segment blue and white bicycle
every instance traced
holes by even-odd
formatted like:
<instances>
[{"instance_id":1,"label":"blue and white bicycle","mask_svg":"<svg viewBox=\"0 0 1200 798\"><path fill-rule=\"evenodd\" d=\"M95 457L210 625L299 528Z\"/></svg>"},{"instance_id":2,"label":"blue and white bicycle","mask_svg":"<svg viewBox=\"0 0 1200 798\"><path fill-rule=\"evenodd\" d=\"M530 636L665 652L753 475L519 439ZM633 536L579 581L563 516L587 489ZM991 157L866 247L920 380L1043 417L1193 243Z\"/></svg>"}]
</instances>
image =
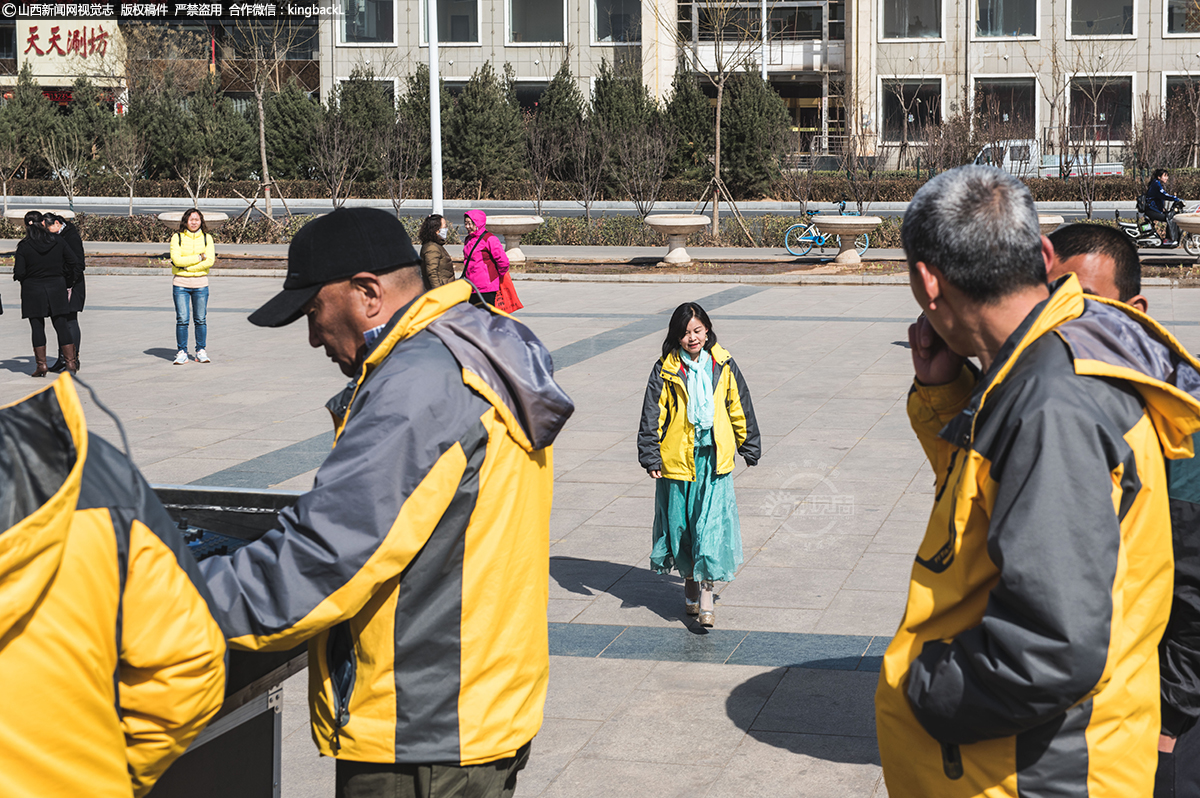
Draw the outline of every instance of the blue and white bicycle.
<instances>
[{"instance_id":1,"label":"blue and white bicycle","mask_svg":"<svg viewBox=\"0 0 1200 798\"><path fill-rule=\"evenodd\" d=\"M791 254L798 257L806 255L815 247L822 249L828 248L841 249L840 235L822 233L815 218L820 214L820 210L810 210L805 213L811 220L793 225L786 230L784 242L787 249ZM860 256L869 248L870 243L868 234L862 233L855 238L855 248ZM845 200L838 203L839 215L859 215L855 212L847 213Z\"/></svg>"}]
</instances>

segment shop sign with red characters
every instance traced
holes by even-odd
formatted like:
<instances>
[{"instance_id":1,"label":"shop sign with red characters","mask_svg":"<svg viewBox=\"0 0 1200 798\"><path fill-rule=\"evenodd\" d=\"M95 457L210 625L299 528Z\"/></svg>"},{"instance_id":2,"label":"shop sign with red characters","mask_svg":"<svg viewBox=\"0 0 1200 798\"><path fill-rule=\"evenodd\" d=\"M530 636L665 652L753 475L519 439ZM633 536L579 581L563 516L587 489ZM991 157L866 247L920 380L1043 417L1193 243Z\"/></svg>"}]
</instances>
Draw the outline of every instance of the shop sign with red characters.
<instances>
[{"instance_id":1,"label":"shop sign with red characters","mask_svg":"<svg viewBox=\"0 0 1200 798\"><path fill-rule=\"evenodd\" d=\"M35 77L60 78L90 77L94 80L117 76L122 43L116 19L35 19L17 21L17 42L18 68L28 63Z\"/></svg>"}]
</instances>

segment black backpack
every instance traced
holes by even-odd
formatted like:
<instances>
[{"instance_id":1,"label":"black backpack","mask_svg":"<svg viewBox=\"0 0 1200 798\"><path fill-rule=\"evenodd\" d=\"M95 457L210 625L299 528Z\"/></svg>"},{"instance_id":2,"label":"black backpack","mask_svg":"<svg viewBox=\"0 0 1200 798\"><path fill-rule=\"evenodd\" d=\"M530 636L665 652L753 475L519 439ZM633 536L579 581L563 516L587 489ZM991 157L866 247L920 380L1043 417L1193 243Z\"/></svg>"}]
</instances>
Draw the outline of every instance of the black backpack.
<instances>
[{"instance_id":1,"label":"black backpack","mask_svg":"<svg viewBox=\"0 0 1200 798\"><path fill-rule=\"evenodd\" d=\"M1147 199L1145 195L1140 195L1137 199L1136 204L1136 208L1138 213L1144 214L1146 212L1147 204Z\"/></svg>"}]
</instances>

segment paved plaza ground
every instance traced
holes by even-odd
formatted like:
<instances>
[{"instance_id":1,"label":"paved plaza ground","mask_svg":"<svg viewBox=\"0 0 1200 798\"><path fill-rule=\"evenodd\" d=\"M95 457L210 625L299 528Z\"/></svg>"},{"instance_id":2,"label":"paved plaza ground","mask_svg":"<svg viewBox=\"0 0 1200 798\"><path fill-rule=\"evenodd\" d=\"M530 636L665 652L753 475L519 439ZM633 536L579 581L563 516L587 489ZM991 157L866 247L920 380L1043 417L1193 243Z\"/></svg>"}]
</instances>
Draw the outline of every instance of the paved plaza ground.
<instances>
[{"instance_id":1,"label":"paved plaza ground","mask_svg":"<svg viewBox=\"0 0 1200 798\"><path fill-rule=\"evenodd\" d=\"M522 282L523 318L554 353L558 377L578 407L555 446L556 485L551 530L551 681L545 723L518 789L518 796L884 796L875 742L872 702L880 655L902 612L910 566L931 501L932 478L903 410L912 370L905 335L916 308L907 287ZM322 404L346 383L336 367L308 346L303 326L262 331L244 317L279 288L279 279L220 277L213 279L209 309L209 364L170 365L175 349L169 278L97 276L88 280L89 309L83 314L82 376L124 423L134 459L152 483L307 488L329 445L330 422ZM654 483L637 465L634 441L647 375L659 352L670 311L683 300L699 300L746 375L762 431L764 453L759 467L735 471L746 562L733 583L718 586L717 627L706 634L684 617L680 581L647 570ZM285 687L283 793L288 798L332 797L333 761L318 757L308 731L303 673ZM28 378L33 358L14 286L4 291L8 312L0 320L0 401L10 402L45 384ZM1150 288L1151 311L1193 351L1200 351L1200 290ZM90 428L118 442L113 423L85 397Z\"/></svg>"}]
</instances>

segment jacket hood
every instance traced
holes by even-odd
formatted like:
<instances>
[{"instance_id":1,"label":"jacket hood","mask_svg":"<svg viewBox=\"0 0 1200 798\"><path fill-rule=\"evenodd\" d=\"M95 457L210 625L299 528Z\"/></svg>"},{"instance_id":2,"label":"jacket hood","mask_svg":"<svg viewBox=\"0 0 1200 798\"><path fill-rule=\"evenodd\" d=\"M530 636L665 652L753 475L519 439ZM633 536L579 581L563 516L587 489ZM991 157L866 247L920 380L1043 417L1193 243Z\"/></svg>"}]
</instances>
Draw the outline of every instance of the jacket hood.
<instances>
[{"instance_id":1,"label":"jacket hood","mask_svg":"<svg viewBox=\"0 0 1200 798\"><path fill-rule=\"evenodd\" d=\"M986 387L972 399L973 410L969 415L972 426L989 392L1004 379L1023 351L1042 335L1053 331L1069 346L1076 374L1111 378L1126 381L1139 391L1168 459L1181 459L1193 457L1192 434L1200 430L1200 362L1190 355L1168 331L1150 317L1123 303L1084 295L1076 276L1072 273L1051 284L1051 296L1034 310L1001 350L998 362L984 378ZM954 429L956 422L951 422L942 435L953 442L965 431Z\"/></svg>"},{"instance_id":2,"label":"jacket hood","mask_svg":"<svg viewBox=\"0 0 1200 798\"><path fill-rule=\"evenodd\" d=\"M499 311L476 308L467 303L472 291L465 281L457 280L427 292L414 301L369 355L364 363L364 377L380 364L398 342L426 328L445 344L462 367L468 384L491 402L504 419L514 439L529 452L551 445L574 410L573 401L554 380L552 358L542 342L522 323Z\"/></svg>"},{"instance_id":3,"label":"jacket hood","mask_svg":"<svg viewBox=\"0 0 1200 798\"><path fill-rule=\"evenodd\" d=\"M48 387L16 403L0 408L0 569L0 640L34 610L59 568L80 489L83 464L86 458L87 436L82 409L69 375L63 375Z\"/></svg>"},{"instance_id":4,"label":"jacket hood","mask_svg":"<svg viewBox=\"0 0 1200 798\"><path fill-rule=\"evenodd\" d=\"M46 254L60 242L57 236L51 234L46 240L38 240L31 237L24 239L34 250L40 254Z\"/></svg>"},{"instance_id":5,"label":"jacket hood","mask_svg":"<svg viewBox=\"0 0 1200 798\"><path fill-rule=\"evenodd\" d=\"M485 231L487 218L486 213L480 210L470 210L465 213L465 217L471 219L476 227L475 235L478 235Z\"/></svg>"}]
</instances>

